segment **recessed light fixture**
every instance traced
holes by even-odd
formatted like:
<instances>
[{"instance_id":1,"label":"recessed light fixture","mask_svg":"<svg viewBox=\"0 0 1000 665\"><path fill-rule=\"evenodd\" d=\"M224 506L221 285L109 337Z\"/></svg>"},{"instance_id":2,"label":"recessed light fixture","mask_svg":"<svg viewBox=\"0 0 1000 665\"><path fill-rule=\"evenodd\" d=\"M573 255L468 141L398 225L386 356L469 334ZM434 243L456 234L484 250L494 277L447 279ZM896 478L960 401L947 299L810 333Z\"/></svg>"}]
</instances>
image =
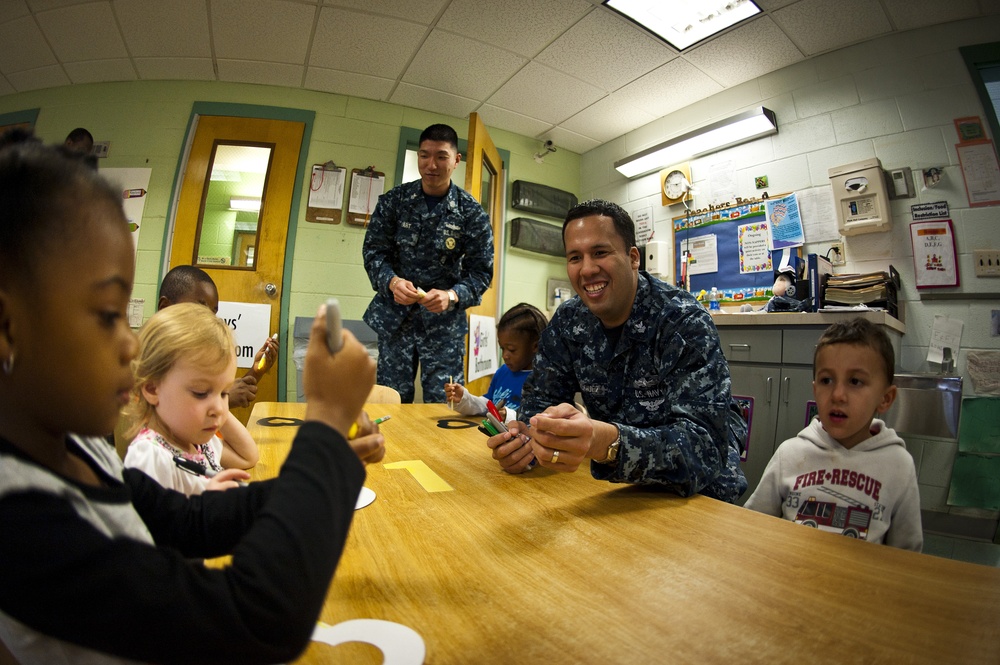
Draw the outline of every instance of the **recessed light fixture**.
<instances>
[{"instance_id":1,"label":"recessed light fixture","mask_svg":"<svg viewBox=\"0 0 1000 665\"><path fill-rule=\"evenodd\" d=\"M628 18L656 35L678 50L683 50L696 43L701 41L761 12L760 8L750 0L605 0L604 5Z\"/></svg>"},{"instance_id":2,"label":"recessed light fixture","mask_svg":"<svg viewBox=\"0 0 1000 665\"><path fill-rule=\"evenodd\" d=\"M230 208L234 210L242 211L259 212L261 205L261 200L258 198L232 197L230 200Z\"/></svg>"}]
</instances>

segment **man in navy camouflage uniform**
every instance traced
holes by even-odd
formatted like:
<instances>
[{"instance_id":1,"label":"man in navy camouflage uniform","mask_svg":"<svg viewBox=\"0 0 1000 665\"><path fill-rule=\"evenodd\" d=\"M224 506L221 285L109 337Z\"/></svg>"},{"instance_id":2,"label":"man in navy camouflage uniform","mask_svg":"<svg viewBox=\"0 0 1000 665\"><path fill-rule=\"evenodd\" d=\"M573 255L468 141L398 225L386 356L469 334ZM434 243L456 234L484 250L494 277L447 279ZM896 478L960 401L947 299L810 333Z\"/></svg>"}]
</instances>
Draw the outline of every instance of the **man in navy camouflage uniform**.
<instances>
[{"instance_id":1,"label":"man in navy camouflage uniform","mask_svg":"<svg viewBox=\"0 0 1000 665\"><path fill-rule=\"evenodd\" d=\"M445 402L444 384L463 375L464 340L468 327L465 309L479 304L493 277L493 241L490 220L480 204L470 195L450 182L452 173L460 160L455 130L441 123L425 129L420 138L418 156L420 180L400 185L379 197L363 245L364 265L376 294L362 318L378 335L377 383L397 389L404 403L413 403L415 371L419 362L424 402Z\"/></svg>"},{"instance_id":2,"label":"man in navy camouflage uniform","mask_svg":"<svg viewBox=\"0 0 1000 665\"><path fill-rule=\"evenodd\" d=\"M573 472L589 457L592 476L606 481L665 486L683 497L698 493L734 503L748 486L739 464L739 451L746 434L746 424L731 407L730 375L711 316L693 296L638 270L640 258L632 221L625 211L613 203L599 200L584 202L569 212L563 227L569 278L578 296L561 306L542 335L532 374L525 383L520 412L532 425L514 424L510 430L532 437L526 444L523 437L503 433L488 440L494 456L507 472L520 473L537 463L559 471ZM572 406L575 393L580 392L589 417Z\"/></svg>"}]
</instances>

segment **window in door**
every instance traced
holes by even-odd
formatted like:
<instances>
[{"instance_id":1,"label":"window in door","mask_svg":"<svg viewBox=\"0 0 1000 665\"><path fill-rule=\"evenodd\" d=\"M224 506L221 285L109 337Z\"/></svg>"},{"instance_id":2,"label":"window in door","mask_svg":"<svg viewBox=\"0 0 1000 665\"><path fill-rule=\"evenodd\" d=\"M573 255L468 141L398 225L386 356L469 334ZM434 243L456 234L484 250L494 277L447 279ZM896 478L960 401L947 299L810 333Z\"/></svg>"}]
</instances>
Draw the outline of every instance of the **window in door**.
<instances>
[{"instance_id":1,"label":"window in door","mask_svg":"<svg viewBox=\"0 0 1000 665\"><path fill-rule=\"evenodd\" d=\"M242 270L252 270L254 266L254 249L258 242L260 210L265 203L264 196L274 145L225 142L216 140L212 150L209 185L205 188L197 232L195 265Z\"/></svg>"}]
</instances>

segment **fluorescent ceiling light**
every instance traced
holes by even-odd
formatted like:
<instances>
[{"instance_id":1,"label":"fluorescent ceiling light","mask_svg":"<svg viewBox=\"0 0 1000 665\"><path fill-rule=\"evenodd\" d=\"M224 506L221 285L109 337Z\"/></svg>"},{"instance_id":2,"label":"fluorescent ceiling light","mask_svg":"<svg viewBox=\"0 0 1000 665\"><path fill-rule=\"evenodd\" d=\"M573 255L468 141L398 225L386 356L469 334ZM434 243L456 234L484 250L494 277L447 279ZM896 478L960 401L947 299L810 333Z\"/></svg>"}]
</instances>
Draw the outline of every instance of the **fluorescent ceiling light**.
<instances>
[{"instance_id":1,"label":"fluorescent ceiling light","mask_svg":"<svg viewBox=\"0 0 1000 665\"><path fill-rule=\"evenodd\" d=\"M778 133L774 113L765 107L757 107L671 139L615 163L615 168L625 176L631 178L650 173L675 163L714 152L759 138Z\"/></svg>"},{"instance_id":2,"label":"fluorescent ceiling light","mask_svg":"<svg viewBox=\"0 0 1000 665\"><path fill-rule=\"evenodd\" d=\"M257 198L248 198L232 197L230 200L230 208L234 210L242 211L259 212L261 205L261 200Z\"/></svg>"},{"instance_id":3,"label":"fluorescent ceiling light","mask_svg":"<svg viewBox=\"0 0 1000 665\"><path fill-rule=\"evenodd\" d=\"M682 50L762 11L750 0L605 0L604 5L642 26L677 49Z\"/></svg>"}]
</instances>

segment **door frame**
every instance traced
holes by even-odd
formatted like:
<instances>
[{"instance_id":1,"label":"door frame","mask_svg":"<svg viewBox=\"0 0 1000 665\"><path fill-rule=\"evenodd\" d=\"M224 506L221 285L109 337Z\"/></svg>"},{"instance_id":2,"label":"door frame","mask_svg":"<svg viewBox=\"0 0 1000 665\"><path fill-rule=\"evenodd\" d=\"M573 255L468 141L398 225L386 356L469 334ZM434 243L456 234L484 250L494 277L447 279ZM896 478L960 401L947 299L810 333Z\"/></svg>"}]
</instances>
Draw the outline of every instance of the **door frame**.
<instances>
[{"instance_id":1,"label":"door frame","mask_svg":"<svg viewBox=\"0 0 1000 665\"><path fill-rule=\"evenodd\" d=\"M279 337L282 342L282 351L277 361L277 398L282 402L287 394L288 359L292 342L291 328L289 324L292 266L300 215L303 185L309 162L308 154L311 143L311 133L315 120L315 111L289 108L221 102L193 102L192 108L174 175L161 248L162 255L157 282L157 290L169 268L173 233L175 228L177 209L185 168L200 116L225 116L300 122L304 124L301 146L297 165L289 214L289 223L282 269L283 288L280 296Z\"/></svg>"}]
</instances>

